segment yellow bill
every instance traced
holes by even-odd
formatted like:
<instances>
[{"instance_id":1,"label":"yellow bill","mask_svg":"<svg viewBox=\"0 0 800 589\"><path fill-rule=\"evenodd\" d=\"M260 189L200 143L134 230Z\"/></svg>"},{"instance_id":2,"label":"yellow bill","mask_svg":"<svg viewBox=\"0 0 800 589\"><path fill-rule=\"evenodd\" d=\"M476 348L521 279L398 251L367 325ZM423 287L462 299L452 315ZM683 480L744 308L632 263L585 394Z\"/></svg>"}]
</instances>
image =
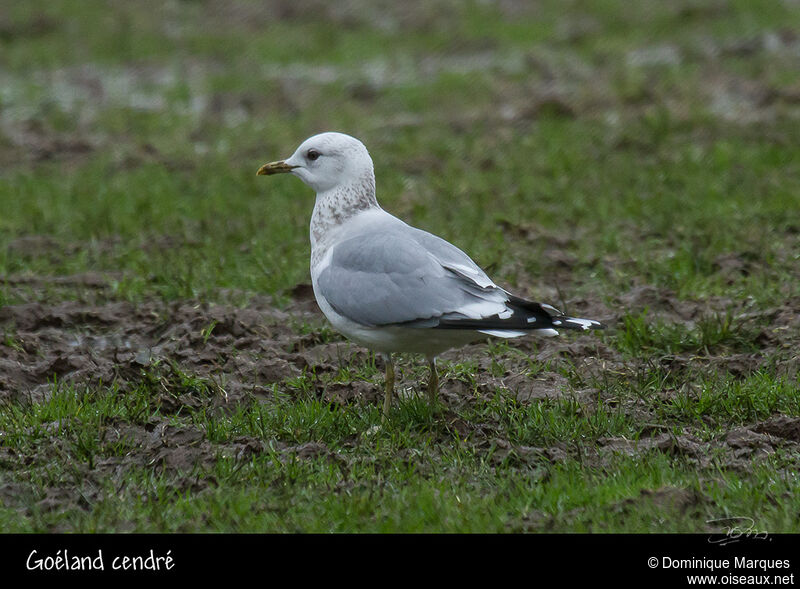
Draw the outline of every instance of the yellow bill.
<instances>
[{"instance_id":1,"label":"yellow bill","mask_svg":"<svg viewBox=\"0 0 800 589\"><path fill-rule=\"evenodd\" d=\"M282 173L288 173L296 167L288 164L284 161L275 161L263 165L257 170L257 175L270 175Z\"/></svg>"}]
</instances>

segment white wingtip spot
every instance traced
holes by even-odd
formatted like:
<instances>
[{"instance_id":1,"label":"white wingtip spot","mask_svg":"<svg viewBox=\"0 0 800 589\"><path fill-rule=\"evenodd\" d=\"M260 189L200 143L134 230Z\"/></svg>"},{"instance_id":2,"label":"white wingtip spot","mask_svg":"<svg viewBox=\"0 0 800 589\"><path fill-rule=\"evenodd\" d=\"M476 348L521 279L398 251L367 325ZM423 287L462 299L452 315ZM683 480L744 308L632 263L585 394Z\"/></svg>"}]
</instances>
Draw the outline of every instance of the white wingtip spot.
<instances>
[{"instance_id":1,"label":"white wingtip spot","mask_svg":"<svg viewBox=\"0 0 800 589\"><path fill-rule=\"evenodd\" d=\"M502 330L479 330L479 332L488 335L496 337L505 338L513 338L520 337L526 335L526 333L522 331Z\"/></svg>"},{"instance_id":2,"label":"white wingtip spot","mask_svg":"<svg viewBox=\"0 0 800 589\"><path fill-rule=\"evenodd\" d=\"M600 325L597 321L586 319L576 318L572 318L568 321L575 324L580 325L583 330L587 330L594 326Z\"/></svg>"},{"instance_id":3,"label":"white wingtip spot","mask_svg":"<svg viewBox=\"0 0 800 589\"><path fill-rule=\"evenodd\" d=\"M558 336L559 332L557 330L553 329L539 329L532 332L540 336L549 337Z\"/></svg>"}]
</instances>

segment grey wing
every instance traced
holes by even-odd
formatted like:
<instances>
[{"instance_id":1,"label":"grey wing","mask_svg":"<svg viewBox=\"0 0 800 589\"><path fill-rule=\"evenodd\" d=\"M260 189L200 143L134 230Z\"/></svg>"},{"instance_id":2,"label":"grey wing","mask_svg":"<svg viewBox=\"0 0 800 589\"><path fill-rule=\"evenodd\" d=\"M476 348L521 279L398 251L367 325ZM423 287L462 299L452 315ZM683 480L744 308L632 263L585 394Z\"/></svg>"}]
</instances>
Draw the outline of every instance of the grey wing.
<instances>
[{"instance_id":1,"label":"grey wing","mask_svg":"<svg viewBox=\"0 0 800 589\"><path fill-rule=\"evenodd\" d=\"M413 227L407 226L416 241L420 244L444 267L483 287L497 287L479 266L464 252L444 239L425 231Z\"/></svg>"},{"instance_id":2,"label":"grey wing","mask_svg":"<svg viewBox=\"0 0 800 589\"><path fill-rule=\"evenodd\" d=\"M491 283L483 285L467 276L477 267L465 254L453 246L469 263L440 262L438 257L409 233L391 231L361 234L332 246L329 261L316 278L318 291L337 313L363 325L374 326L413 323L420 327L427 322L431 327L437 325L440 318L457 319L478 319L504 313L508 294Z\"/></svg>"}]
</instances>

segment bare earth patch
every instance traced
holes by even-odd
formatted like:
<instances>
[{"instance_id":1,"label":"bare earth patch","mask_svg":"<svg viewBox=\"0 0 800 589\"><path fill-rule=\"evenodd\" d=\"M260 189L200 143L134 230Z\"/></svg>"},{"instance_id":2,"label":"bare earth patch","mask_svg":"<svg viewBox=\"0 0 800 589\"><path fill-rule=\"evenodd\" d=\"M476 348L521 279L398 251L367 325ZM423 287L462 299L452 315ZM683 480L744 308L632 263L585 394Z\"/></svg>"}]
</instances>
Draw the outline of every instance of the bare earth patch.
<instances>
[{"instance_id":1,"label":"bare earth patch","mask_svg":"<svg viewBox=\"0 0 800 589\"><path fill-rule=\"evenodd\" d=\"M0 344L0 400L25 404L46 401L57 389L72 385L76 390L113 384L122 392L147 382L152 388L162 415L177 415L188 410L232 411L240 404L284 394L301 394L288 384L304 374L312 376L312 396L347 411L363 411L362 403L377 403L382 395L380 384L358 379L336 380L341 370L362 368L371 358L363 349L323 336L312 326L322 324L308 289L301 285L293 290L294 301L287 310L279 310L262 298L244 308L185 301L31 303L0 308L0 325L5 335ZM446 353L443 366L469 360L478 366L470 378L448 373L443 379L441 397L444 406L442 444L449 431L473 440L477 452L489 454L492 464L511 463L525 468L577 458L585 464L602 466L616 454L632 456L655 451L707 468L715 459L731 468L743 470L780 448L796 454L800 445L798 419L782 415L731 429L707 440L687 424L678 435L656 416L652 402L619 400L604 389L604 378L631 378L646 368L643 360L626 356L613 346L613 338L563 337L544 341L528 338L516 342L509 351L493 355L483 343ZM160 416L142 423L110 422L98 432L100 445L124 444L130 449L122 455L103 456L94 465L97 473L122 473L130 467L150 467L175 475L209 467L221 456L240 460L266 451L266 441L246 435L224 443L211 442L202 428L189 424L179 426ZM499 392L521 404L572 402L575 411L590 416L604 408L615 408L642 425L637 438L600 437L590 450L562 441L543 446L514 445L503 438L503 427L495 421L474 422L460 418L457 412ZM690 327L701 306L676 301L670 293L650 287L637 287L619 297L622 309L646 308ZM741 378L751 373L764 363L765 353L712 352L703 352L700 361ZM322 455L345 460L320 443L295 446L279 442L269 450L300 459ZM787 311L779 309L765 316L786 320L791 328L775 333L765 326L764 339L776 348L797 342L797 329ZM91 491L50 489L39 508L53 509ZM697 356L675 354L663 357L662 366L681 375ZM652 399L666 404L687 390L665 385ZM58 430L69 425L60 422L45 431L53 453L63 444ZM583 301L579 305L604 312L614 327L619 322L601 301ZM400 387L407 396L418 383L414 374L400 374ZM210 481L182 477L181 485L202 488ZM2 459L14 464L26 458L9 449ZM19 243L15 248L48 247L38 243ZM203 383L201 388L185 383L186 375ZM663 493L657 491L646 500L661 501Z\"/></svg>"}]
</instances>

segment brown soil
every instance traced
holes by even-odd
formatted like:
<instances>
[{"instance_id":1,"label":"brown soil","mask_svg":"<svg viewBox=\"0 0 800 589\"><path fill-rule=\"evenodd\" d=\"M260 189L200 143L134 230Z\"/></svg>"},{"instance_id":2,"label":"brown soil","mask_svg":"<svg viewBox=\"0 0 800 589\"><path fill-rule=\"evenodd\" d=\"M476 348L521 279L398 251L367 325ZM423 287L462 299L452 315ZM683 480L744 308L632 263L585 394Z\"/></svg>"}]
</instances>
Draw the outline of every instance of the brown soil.
<instances>
[{"instance_id":1,"label":"brown soil","mask_svg":"<svg viewBox=\"0 0 800 589\"><path fill-rule=\"evenodd\" d=\"M225 383L220 387L230 400L236 400L249 393L258 395L274 383L300 374L303 369L324 359L329 365L336 357L330 343L320 350L292 330L289 314L267 307L238 308L187 302L173 303L149 302L138 304L115 302L96 304L70 301L49 305L35 303L7 306L0 310L0 324L7 336L0 346L0 396L17 400L41 401L51 392L54 378L63 384L131 383L140 380L143 373L158 366L174 364L186 373ZM338 353L339 358L349 359L349 353Z\"/></svg>"},{"instance_id":2,"label":"brown soil","mask_svg":"<svg viewBox=\"0 0 800 589\"><path fill-rule=\"evenodd\" d=\"M332 382L343 368L358 368L371 360L366 351L343 340L323 340L318 329L303 328L325 324L308 285L296 286L290 307L279 311L265 298L252 300L246 308L190 301L98 302L75 301L11 305L0 309L0 402L32 403L48 399L55 387L115 384L123 391L149 382L162 416L199 407L225 412L244 402L272 397L276 382L282 394L299 394L285 382L304 373L312 375L313 396L355 412L362 403L379 403L382 387L366 381ZM644 400L616 399L599 384L616 378L629 379L648 367L611 346L613 339L571 334L555 339L525 338L512 343L514 350L496 358L481 342L442 355L443 442L452 430L488 455L493 463L509 461L530 468L575 457L589 465L602 466L616 454L636 455L645 452L662 452L704 467L721 458L730 468L747 469L757 460L785 447L796 453L800 445L800 418L779 416L734 429L712 440L699 438L688 424L679 435L663 423ZM644 425L639 439L600 438L594 448L560 442L547 447L517 446L504 439L500 423L470 423L458 417L458 409L494 394L499 389L523 405L569 398L578 411L591 416L599 407L618 407ZM220 455L242 458L265 451L265 441L245 436L226 443L212 443L198 426L176 426L161 416L144 423L110 423L98 433L102 444L125 443L130 449L125 455L102 458L83 474L90 480L105 471L121 474L131 466L150 466L173 473L192 471L197 466L210 465ZM751 314L747 319L760 322L762 348L756 353L707 352L663 357L661 367L674 374L711 367L744 377L763 365L764 359L797 345L798 320L790 300L785 307ZM662 318L689 326L713 305L679 301L669 292L640 285L619 296L612 308L597 300L570 301L572 311L600 317L613 328L620 320L618 308L634 312L647 307ZM289 445L271 443L271 449L286 457L343 459L322 444ZM402 396L419 390L426 371L403 360L399 367L397 388ZM39 507L51 509L92 490L66 488L50 490ZM105 277L90 275L56 279L61 286L103 289ZM62 422L45 429L48 452L65 452L59 430L70 425ZM653 397L666 401L691 389L691 384L666 383ZM478 368L467 376L447 372L450 362L473 362ZM0 447L0 462L18 463L29 459ZM19 251L48 249L48 242L16 242ZM206 383L203 392L181 382L184 374ZM205 486L211 481L182 477L178 485ZM54 280L30 277L15 279L36 286ZM668 493L663 500L684 501L684 497ZM0 496L16 493L14 487L4 486ZM531 359L545 368L531 373ZM662 501L659 490L646 500Z\"/></svg>"}]
</instances>

